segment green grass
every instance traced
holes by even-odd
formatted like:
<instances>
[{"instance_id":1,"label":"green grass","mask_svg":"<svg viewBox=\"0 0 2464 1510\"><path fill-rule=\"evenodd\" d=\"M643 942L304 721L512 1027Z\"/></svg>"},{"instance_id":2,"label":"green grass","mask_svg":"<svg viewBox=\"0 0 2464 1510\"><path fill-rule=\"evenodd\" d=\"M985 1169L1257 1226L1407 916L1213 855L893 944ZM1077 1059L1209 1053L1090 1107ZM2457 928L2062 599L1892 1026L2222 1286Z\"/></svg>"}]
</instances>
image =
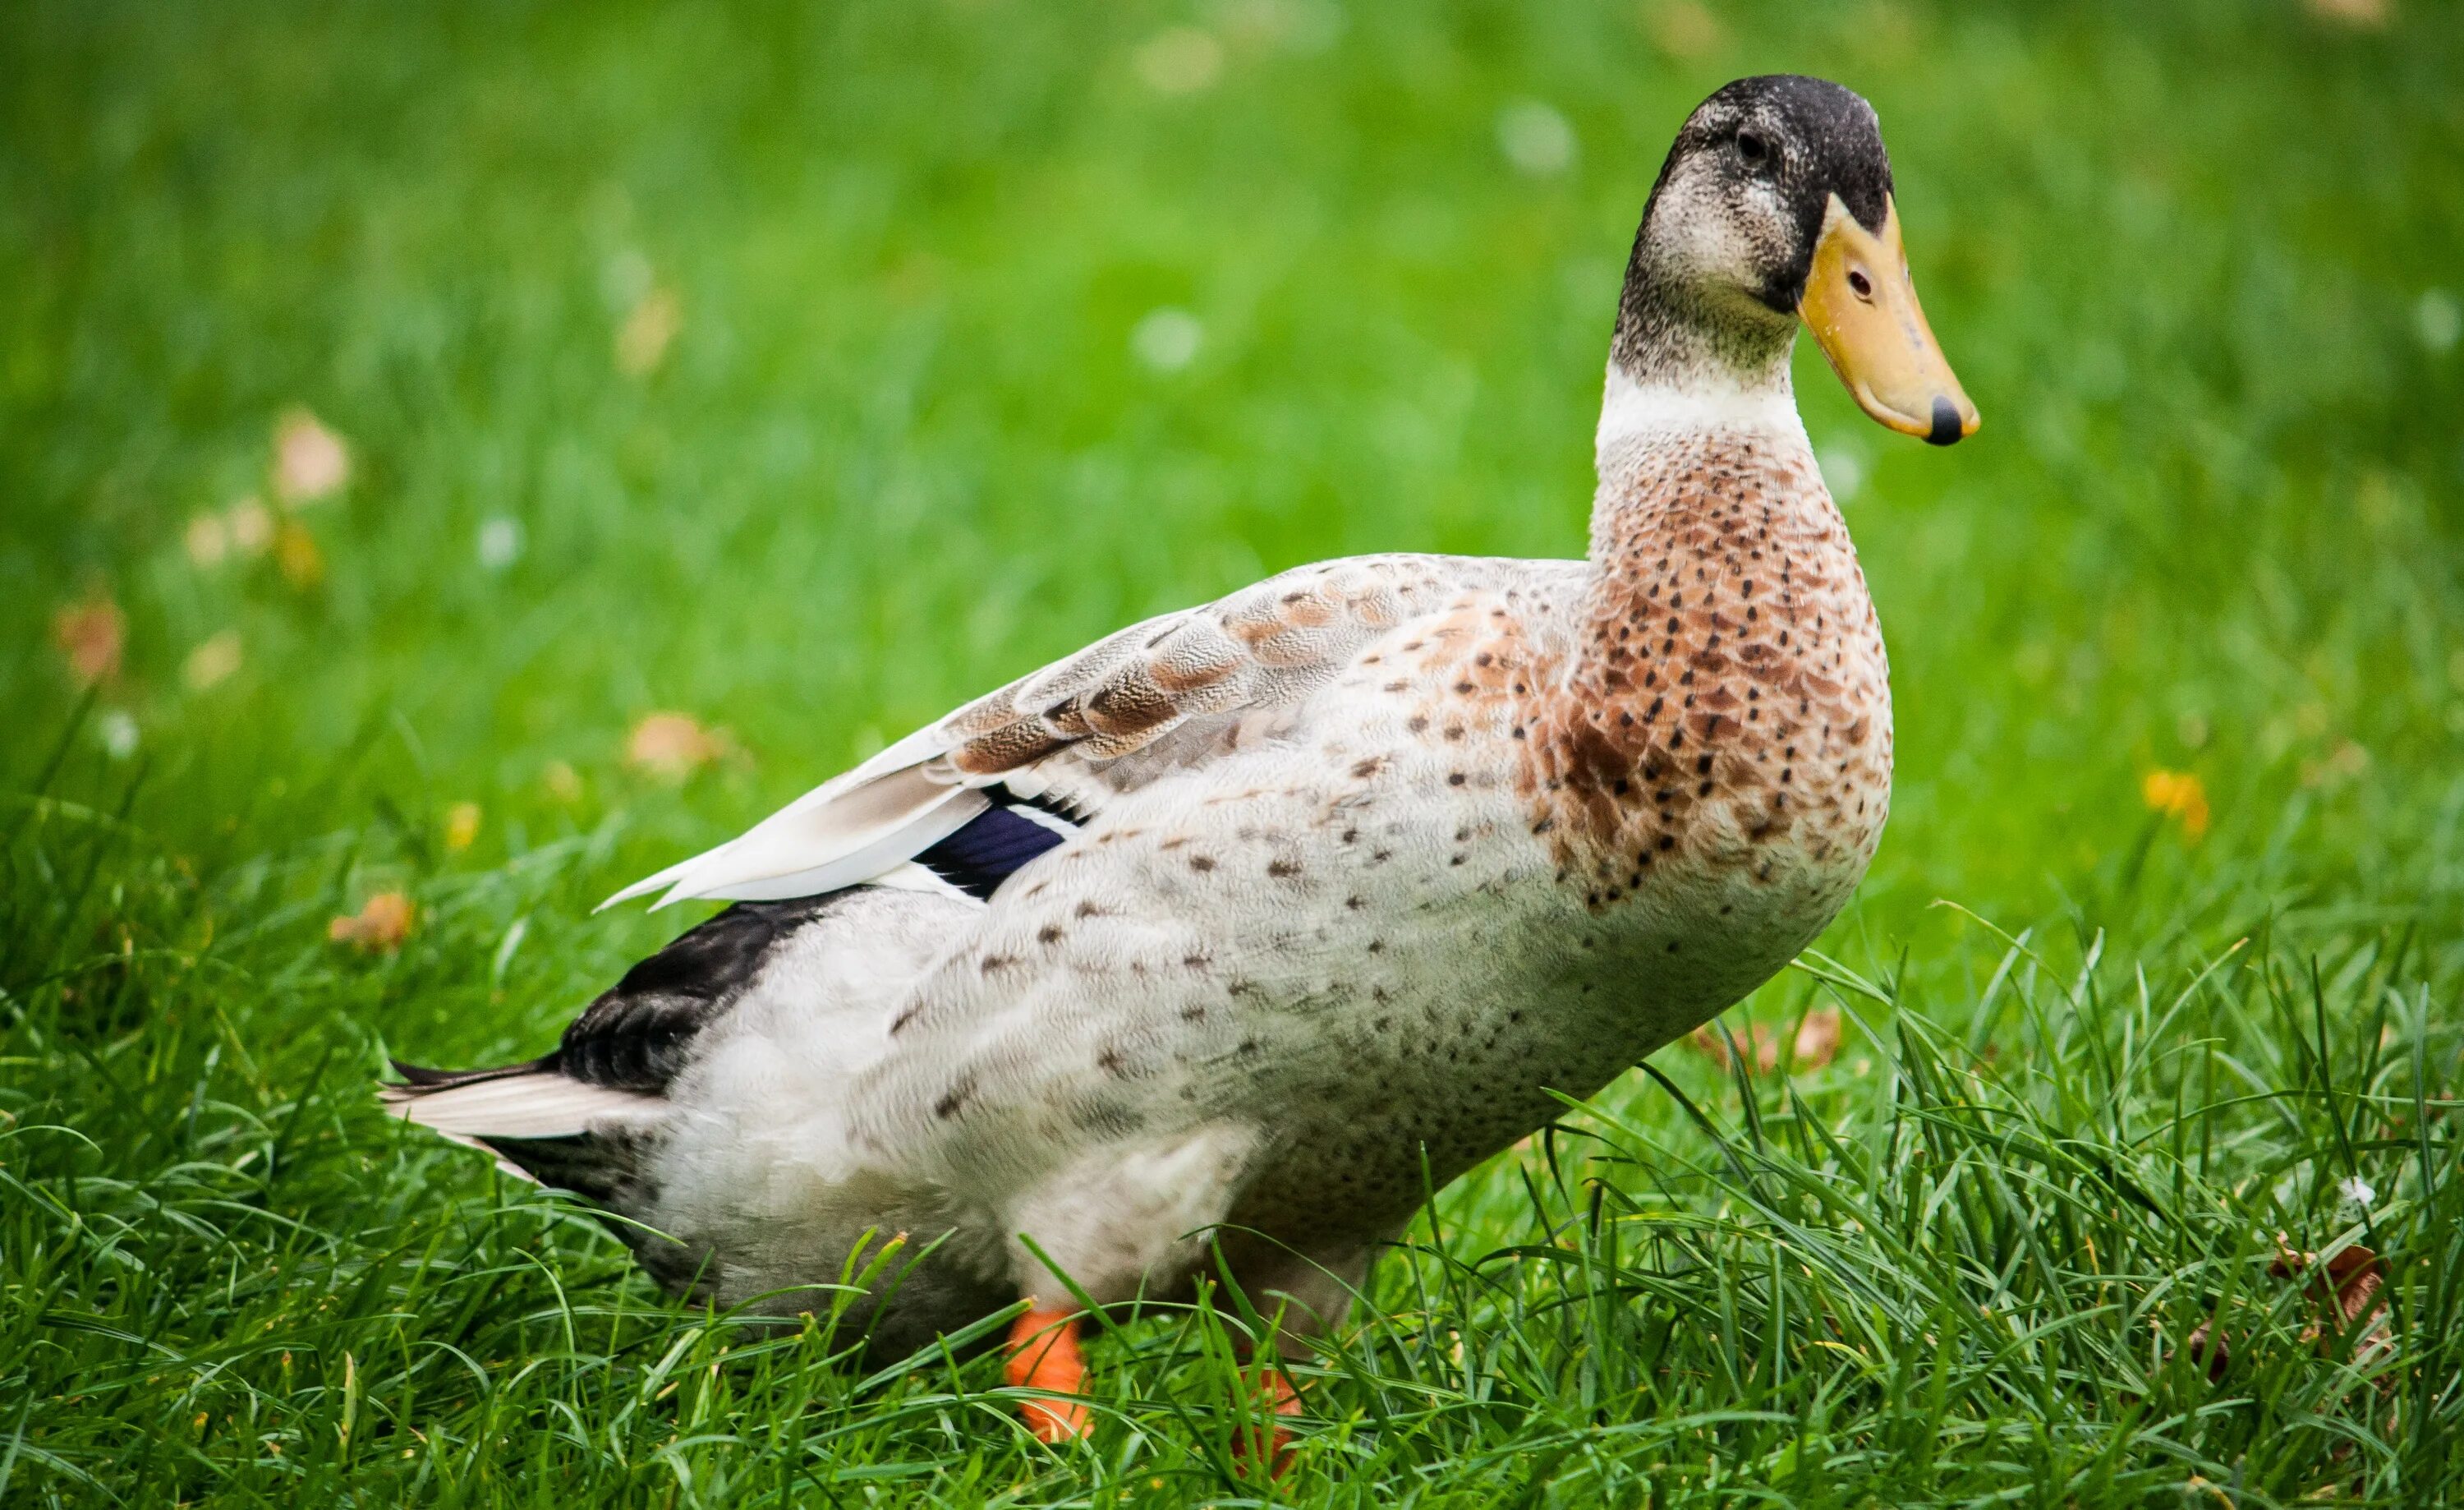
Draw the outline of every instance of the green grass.
<instances>
[{"instance_id":1,"label":"green grass","mask_svg":"<svg viewBox=\"0 0 2464 1510\"><path fill-rule=\"evenodd\" d=\"M805 10L16 5L0 21L0 1502L12 1504L1731 1504L2429 1502L2464 1497L2464 1179L2452 1112L2464 1065L2464 352L2451 338L2464 233L2464 24L2429 0L2358 30L2283 3L1747 5L1690 28L1679 6L869 2ZM1782 68L1841 78L1882 112L1920 288L1987 428L1945 455L1873 431L1808 356L1803 408L1847 504L1892 646L1899 714L1897 809L1871 880L1815 957L1729 1016L1735 1032L1841 1009L1847 1039L1831 1064L1730 1078L1683 1045L1445 1194L1308 1388L1307 1440L1271 1486L1232 1467L1227 1303L1139 1322L1094 1347L1103 1429L1060 1454L1022 1439L991 1362L932 1357L868 1378L826 1322L781 1337L660 1299L590 1219L380 1118L366 1090L384 1051L447 1063L524 1055L671 924L589 905L966 697L1126 622L1309 559L1373 549L1576 553L1607 322L1633 221L1674 126L1725 78ZM302 588L265 559L192 563L188 525L263 486L275 416L304 404L350 441L349 488L295 517L325 566ZM2384 1329L2353 1336L2272 1265L2279 1247L2383 1255ZM679 786L626 766L627 729L663 708L729 731L731 753ZM99 593L126 613L123 668L88 697L52 642L54 613ZM1536 100L1572 125L1573 162L1534 177L1500 152L1500 112ZM612 344L645 287L671 291L682 329L654 371L619 371ZM327 921L391 888L420 908L399 954L331 945ZM1221 44L1205 88L1158 92L1151 39L1186 25ZM2142 802L2152 769L2194 771L2214 807L2204 839ZM1151 371L1132 332L1169 306L1204 331L1185 369ZM183 676L196 646L235 631L239 667L203 690ZM518 558L482 567L486 522L514 522ZM2214 1375L2187 1343L2203 1320L2229 1341ZM447 842L454 804L481 809L476 843Z\"/></svg>"}]
</instances>

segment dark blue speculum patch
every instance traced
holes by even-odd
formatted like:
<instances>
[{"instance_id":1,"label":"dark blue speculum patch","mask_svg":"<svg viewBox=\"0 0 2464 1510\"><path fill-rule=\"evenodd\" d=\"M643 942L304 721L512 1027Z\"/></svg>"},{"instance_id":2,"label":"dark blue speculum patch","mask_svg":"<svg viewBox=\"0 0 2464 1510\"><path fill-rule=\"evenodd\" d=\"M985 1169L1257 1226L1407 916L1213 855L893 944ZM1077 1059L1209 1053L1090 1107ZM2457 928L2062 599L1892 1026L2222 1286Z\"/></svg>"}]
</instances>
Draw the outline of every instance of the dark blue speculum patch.
<instances>
[{"instance_id":1,"label":"dark blue speculum patch","mask_svg":"<svg viewBox=\"0 0 2464 1510\"><path fill-rule=\"evenodd\" d=\"M914 857L918 862L978 899L987 899L1009 876L1037 856L1064 843L1064 835L1026 817L1007 805L996 805Z\"/></svg>"}]
</instances>

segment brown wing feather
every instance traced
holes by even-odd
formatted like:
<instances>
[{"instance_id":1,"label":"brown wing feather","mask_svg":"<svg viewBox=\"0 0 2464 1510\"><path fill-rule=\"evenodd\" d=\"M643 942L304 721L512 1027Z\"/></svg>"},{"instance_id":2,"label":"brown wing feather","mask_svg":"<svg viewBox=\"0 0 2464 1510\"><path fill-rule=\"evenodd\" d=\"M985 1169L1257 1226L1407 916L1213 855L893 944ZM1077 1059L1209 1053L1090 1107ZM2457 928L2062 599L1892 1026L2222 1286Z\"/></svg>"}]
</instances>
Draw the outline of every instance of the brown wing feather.
<instances>
[{"instance_id":1,"label":"brown wing feather","mask_svg":"<svg viewBox=\"0 0 2464 1510\"><path fill-rule=\"evenodd\" d=\"M1530 571L1532 563L1429 556L1386 556L1323 564L1295 569L1209 605L1143 622L977 700L944 720L950 766L971 777L998 776L1071 749L1089 761L1116 761L1145 748L1193 720L1288 702L1331 679L1363 646L1408 617L1439 608L1448 596L1508 573Z\"/></svg>"},{"instance_id":2,"label":"brown wing feather","mask_svg":"<svg viewBox=\"0 0 2464 1510\"><path fill-rule=\"evenodd\" d=\"M1108 793L1127 790L1285 727L1299 705L1396 625L1446 608L1470 590L1563 595L1586 567L1584 563L1388 554L1299 567L1211 604L1144 621L974 701L803 796L737 839L628 886L610 902L666 888L664 902L697 897L763 899L820 892L874 878L936 841L981 806L957 803L951 787L1003 785L1011 794L1091 816Z\"/></svg>"}]
</instances>

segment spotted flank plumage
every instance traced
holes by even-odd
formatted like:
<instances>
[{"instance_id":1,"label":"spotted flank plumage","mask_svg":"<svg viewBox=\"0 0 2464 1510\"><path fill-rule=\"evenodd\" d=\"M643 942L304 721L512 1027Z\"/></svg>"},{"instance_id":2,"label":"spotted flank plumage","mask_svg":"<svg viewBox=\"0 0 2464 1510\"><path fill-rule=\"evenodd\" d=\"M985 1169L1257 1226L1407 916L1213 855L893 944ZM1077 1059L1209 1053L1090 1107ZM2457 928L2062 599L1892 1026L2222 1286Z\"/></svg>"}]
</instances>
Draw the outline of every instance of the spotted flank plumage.
<instances>
[{"instance_id":1,"label":"spotted flank plumage","mask_svg":"<svg viewBox=\"0 0 2464 1510\"><path fill-rule=\"evenodd\" d=\"M1842 298L1825 268L1906 281L1860 250L1896 230L1887 160L1864 101L1814 79L1732 84L1699 109L1662 173L1635 246L1595 437L1598 480L1586 559L1537 561L1391 554L1318 563L1125 630L950 713L726 842L613 897L734 902L629 971L539 1060L473 1075L404 1070L394 1110L607 1207L654 1274L720 1301L794 1314L887 1241L902 1242L897 1276L857 1310L882 1349L910 1347L1024 1296L1043 1307L1175 1294L1219 1254L1252 1293L1287 1295L1295 1338L1327 1324L1422 1197L1766 981L1831 922L1867 868L1888 811L1892 740L1886 656L1861 570L1796 414L1787 363L1798 311ZM1928 401L1929 367L1849 312L1807 320L1867 407L1895 428Z\"/></svg>"}]
</instances>

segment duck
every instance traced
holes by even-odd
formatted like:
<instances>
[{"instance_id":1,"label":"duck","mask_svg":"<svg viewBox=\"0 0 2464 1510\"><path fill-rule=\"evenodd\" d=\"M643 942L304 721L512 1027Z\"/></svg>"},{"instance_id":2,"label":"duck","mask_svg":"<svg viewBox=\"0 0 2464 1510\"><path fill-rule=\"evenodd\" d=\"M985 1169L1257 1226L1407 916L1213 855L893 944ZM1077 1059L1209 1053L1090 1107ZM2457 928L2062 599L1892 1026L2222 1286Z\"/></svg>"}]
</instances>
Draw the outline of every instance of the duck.
<instances>
[{"instance_id":1,"label":"duck","mask_svg":"<svg viewBox=\"0 0 2464 1510\"><path fill-rule=\"evenodd\" d=\"M1947 447L1979 425L1916 300L1877 113L1859 94L1815 78L1766 75L1726 84L1684 120L1649 193L1617 300L1597 424L1588 553L1562 561L1383 553L1297 566L1216 601L1135 623L904 737L730 840L610 897L732 903L631 967L535 1060L459 1073L402 1065L382 1093L392 1113L600 1208L652 1278L689 1297L781 1319L839 1305L875 1355L900 1356L955 1335L998 1338L1023 1428L1053 1444L1091 1432L1081 1335L1091 1312L1191 1295L1201 1275L1227 1275L1270 1316L1257 1386L1278 1423L1301 1409L1287 1371L1345 1319L1372 1266L1427 1197L1771 979L1826 928L1865 875L1888 813L1893 745L1886 650L1858 557L1794 407L1790 356L1803 326L1866 416L1894 432Z\"/></svg>"}]
</instances>

